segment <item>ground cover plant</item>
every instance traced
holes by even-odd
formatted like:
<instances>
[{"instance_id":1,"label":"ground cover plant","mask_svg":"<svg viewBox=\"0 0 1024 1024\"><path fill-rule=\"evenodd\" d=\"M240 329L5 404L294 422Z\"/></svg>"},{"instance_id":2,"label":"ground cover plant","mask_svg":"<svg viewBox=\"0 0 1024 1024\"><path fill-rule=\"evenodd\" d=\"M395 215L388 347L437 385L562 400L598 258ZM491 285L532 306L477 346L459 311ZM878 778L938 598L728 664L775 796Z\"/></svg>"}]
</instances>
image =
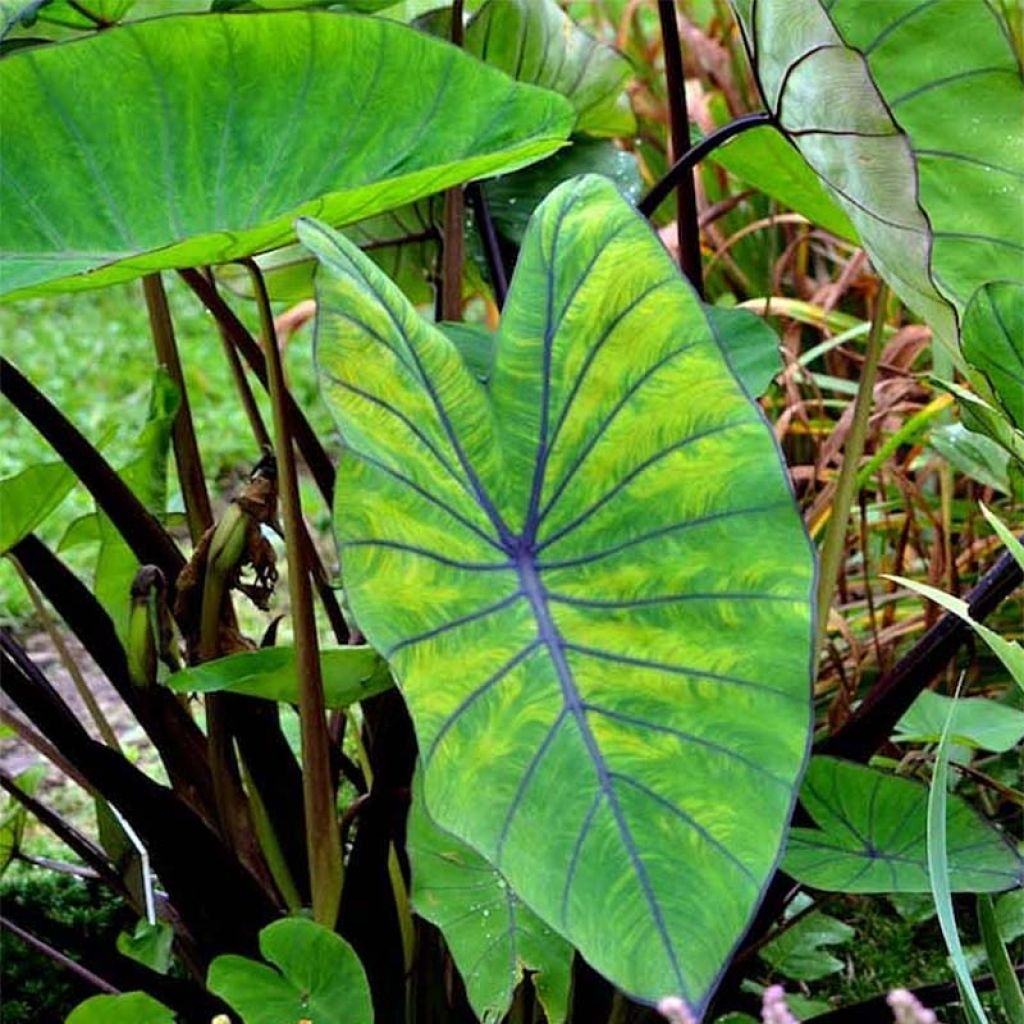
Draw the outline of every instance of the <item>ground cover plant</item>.
<instances>
[{"instance_id":1,"label":"ground cover plant","mask_svg":"<svg viewBox=\"0 0 1024 1024\"><path fill-rule=\"evenodd\" d=\"M74 981L64 993L19 981L14 1013L89 1022L566 1022L865 1020L1024 1021L1020 746L1024 732L1019 509L1024 493L1024 85L1019 11L987 0L769 0L566 3L542 0L430 3L197 0L4 0L0 71L0 327L5 337L0 383L9 443L0 488L3 598L0 864L15 888L51 870L112 894L126 922L112 944L19 896L0 908L5 945L50 959Z\"/></svg>"}]
</instances>

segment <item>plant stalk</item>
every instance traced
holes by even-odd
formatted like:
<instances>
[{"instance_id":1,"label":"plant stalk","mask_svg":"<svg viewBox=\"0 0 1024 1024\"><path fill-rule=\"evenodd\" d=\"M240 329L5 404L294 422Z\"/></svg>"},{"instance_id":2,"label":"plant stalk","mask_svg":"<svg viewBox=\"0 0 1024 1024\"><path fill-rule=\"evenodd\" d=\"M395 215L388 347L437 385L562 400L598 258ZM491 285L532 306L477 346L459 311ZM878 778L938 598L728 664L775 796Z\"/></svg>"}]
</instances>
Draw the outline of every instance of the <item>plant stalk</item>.
<instances>
[{"instance_id":1,"label":"plant stalk","mask_svg":"<svg viewBox=\"0 0 1024 1024\"><path fill-rule=\"evenodd\" d=\"M326 720L316 624L314 615L309 567L304 556L303 529L289 413L283 371L269 299L261 272L254 261L246 260L260 311L270 399L273 411L275 452L278 466L278 481L289 570L289 587L299 691L305 822L314 918L321 924L332 929L337 921L343 877L340 837L336 819L334 793L330 772L330 743Z\"/></svg>"},{"instance_id":2,"label":"plant stalk","mask_svg":"<svg viewBox=\"0 0 1024 1024\"><path fill-rule=\"evenodd\" d=\"M0 928L8 931L92 987L106 994L118 994L120 990L108 982L33 934L23 929L7 918L0 916Z\"/></svg>"},{"instance_id":3,"label":"plant stalk","mask_svg":"<svg viewBox=\"0 0 1024 1024\"><path fill-rule=\"evenodd\" d=\"M878 293L854 408L853 418L843 450L842 463L831 506L832 511L821 548L817 597L817 626L813 664L817 666L822 643L827 633L828 617L842 562L847 528L856 491L860 460L864 450L873 398L875 379L885 340L885 320L889 289L883 284Z\"/></svg>"},{"instance_id":4,"label":"plant stalk","mask_svg":"<svg viewBox=\"0 0 1024 1024\"><path fill-rule=\"evenodd\" d=\"M441 297L440 305L441 319L447 321L462 321L462 285L464 254L464 201L462 185L455 185L446 190L444 202ZM451 41L453 45L461 48L463 41L463 0L453 0L451 7Z\"/></svg>"},{"instance_id":5,"label":"plant stalk","mask_svg":"<svg viewBox=\"0 0 1024 1024\"><path fill-rule=\"evenodd\" d=\"M695 167L706 156L732 138L751 128L774 123L772 115L766 112L756 112L739 117L710 133L690 148L676 160L666 173L639 202L637 208L645 216L650 217L678 185Z\"/></svg>"},{"instance_id":6,"label":"plant stalk","mask_svg":"<svg viewBox=\"0 0 1024 1024\"><path fill-rule=\"evenodd\" d=\"M7 359L0 357L0 391L36 429L65 461L111 521L142 564L155 564L162 570L170 588L186 562L173 540L156 518L141 502L104 458L49 400Z\"/></svg>"},{"instance_id":7,"label":"plant stalk","mask_svg":"<svg viewBox=\"0 0 1024 1024\"><path fill-rule=\"evenodd\" d=\"M212 514L190 408L187 389L175 339L173 324L161 276L157 273L145 276L142 283L156 356L169 374L179 391L179 405L172 427L172 434L176 465L192 541L196 545L212 521Z\"/></svg>"},{"instance_id":8,"label":"plant stalk","mask_svg":"<svg viewBox=\"0 0 1024 1024\"><path fill-rule=\"evenodd\" d=\"M677 160L690 150L689 122L685 91L685 75L674 0L658 0L658 11L662 37L669 110L672 157ZM700 296L704 296L696 199L692 172L688 171L679 174L676 186L678 246L680 267Z\"/></svg>"},{"instance_id":9,"label":"plant stalk","mask_svg":"<svg viewBox=\"0 0 1024 1024\"><path fill-rule=\"evenodd\" d=\"M223 328L226 334L264 387L270 389L266 361L260 347L243 324L206 278L196 269L183 269L178 273ZM328 506L333 506L335 470L326 452L308 421L291 396L286 391L282 399L292 426L295 442Z\"/></svg>"},{"instance_id":10,"label":"plant stalk","mask_svg":"<svg viewBox=\"0 0 1024 1024\"><path fill-rule=\"evenodd\" d=\"M509 276L502 253L500 242L481 183L473 182L466 186L466 197L473 211L474 219L483 247L493 291L495 303L499 311L503 308L508 292Z\"/></svg>"},{"instance_id":11,"label":"plant stalk","mask_svg":"<svg viewBox=\"0 0 1024 1024\"><path fill-rule=\"evenodd\" d=\"M98 703L76 662L72 657L38 590L32 580L16 557L9 555L9 560L14 566L29 596L35 610L61 661L72 680L77 692L99 733L108 746L120 751L120 743L113 729Z\"/></svg>"}]
</instances>

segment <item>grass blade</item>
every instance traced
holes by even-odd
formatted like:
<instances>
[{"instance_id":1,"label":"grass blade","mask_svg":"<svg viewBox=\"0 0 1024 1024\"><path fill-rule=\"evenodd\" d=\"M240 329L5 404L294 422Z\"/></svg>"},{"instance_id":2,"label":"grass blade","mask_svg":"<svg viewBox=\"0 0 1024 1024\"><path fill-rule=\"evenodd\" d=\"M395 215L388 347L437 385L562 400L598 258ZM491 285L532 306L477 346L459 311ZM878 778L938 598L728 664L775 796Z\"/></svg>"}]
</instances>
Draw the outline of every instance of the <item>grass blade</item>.
<instances>
[{"instance_id":1,"label":"grass blade","mask_svg":"<svg viewBox=\"0 0 1024 1024\"><path fill-rule=\"evenodd\" d=\"M956 705L955 700L950 709L936 755L928 801L927 848L930 884L940 926L969 1018L976 1024L989 1024L970 975L957 929L951 894L946 844L947 788L951 728Z\"/></svg>"}]
</instances>

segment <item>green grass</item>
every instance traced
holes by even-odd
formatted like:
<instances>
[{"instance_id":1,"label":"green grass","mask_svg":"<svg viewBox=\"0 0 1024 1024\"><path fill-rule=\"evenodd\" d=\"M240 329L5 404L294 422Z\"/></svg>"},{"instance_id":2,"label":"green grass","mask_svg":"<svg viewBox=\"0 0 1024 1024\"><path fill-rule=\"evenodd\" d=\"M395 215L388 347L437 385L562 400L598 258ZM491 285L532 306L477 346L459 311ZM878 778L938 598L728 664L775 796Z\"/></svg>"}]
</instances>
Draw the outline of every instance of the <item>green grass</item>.
<instances>
[{"instance_id":1,"label":"green grass","mask_svg":"<svg viewBox=\"0 0 1024 1024\"><path fill-rule=\"evenodd\" d=\"M112 430L114 435L103 447L104 456L117 468L132 458L134 441L144 421L155 364L141 284L135 283L91 292L34 300L0 308L0 331L5 355L95 444ZM228 498L259 454L238 401L215 323L183 284L169 274L166 283L205 473L214 497ZM292 339L286 350L286 369L294 395L327 445L337 451L329 414L319 398L311 358L311 332L308 327ZM6 402L0 403L0 431L6 440L0 451L0 477L10 476L35 463L56 458L44 439ZM72 521L94 510L90 496L78 485L38 531L47 544L56 545ZM25 623L32 608L10 565L0 561L0 621ZM330 520L314 486L302 487L306 513L317 529L325 530ZM69 550L66 557L72 568L88 579L95 552L89 547ZM252 303L239 301L236 308L252 331L257 327ZM266 423L270 423L269 405L259 386L251 380ZM181 509L180 495L172 474L169 493L171 509Z\"/></svg>"}]
</instances>

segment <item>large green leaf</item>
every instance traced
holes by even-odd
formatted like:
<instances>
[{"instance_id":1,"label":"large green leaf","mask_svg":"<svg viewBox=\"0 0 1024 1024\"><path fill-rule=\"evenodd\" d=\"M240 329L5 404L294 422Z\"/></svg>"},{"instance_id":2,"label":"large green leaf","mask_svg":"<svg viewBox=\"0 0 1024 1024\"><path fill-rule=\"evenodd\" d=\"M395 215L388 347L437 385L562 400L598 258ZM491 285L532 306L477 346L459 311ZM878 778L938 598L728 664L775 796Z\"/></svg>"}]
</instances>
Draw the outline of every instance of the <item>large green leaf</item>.
<instances>
[{"instance_id":1,"label":"large green leaf","mask_svg":"<svg viewBox=\"0 0 1024 1024\"><path fill-rule=\"evenodd\" d=\"M1020 217L1024 177L1024 133L1008 128L1024 118L1024 83L1010 37L995 5L981 0L893 0L884 4L836 0L733 0L765 100L778 122L848 214L873 261L906 304L930 321L947 339L955 336L955 319L977 287L992 279L1021 279L1024 260L1024 218Z\"/></svg>"},{"instance_id":2,"label":"large green leaf","mask_svg":"<svg viewBox=\"0 0 1024 1024\"><path fill-rule=\"evenodd\" d=\"M526 971L529 975L550 1024L563 1024L568 1008L573 948L523 904L500 873L470 847L434 824L424 808L418 776L408 826L408 844L412 867L411 897L416 912L439 927L464 981L470 1003L483 1024L493 1024L503 1018Z\"/></svg>"},{"instance_id":3,"label":"large green leaf","mask_svg":"<svg viewBox=\"0 0 1024 1024\"><path fill-rule=\"evenodd\" d=\"M369 991L362 965L351 947L338 935L306 918L294 917L274 922L259 933L260 952L274 967L236 955L219 955L209 967L207 987L227 1002L241 1017L244 1024L282 1024L303 1021L313 1024L372 1024L372 1012Z\"/></svg>"},{"instance_id":4,"label":"large green leaf","mask_svg":"<svg viewBox=\"0 0 1024 1024\"><path fill-rule=\"evenodd\" d=\"M592 134L614 136L631 134L635 129L635 121L623 90L631 71L631 64L622 54L595 39L573 23L554 0L489 0L466 27L464 45L468 51L519 80L548 88L567 97L578 114L577 129Z\"/></svg>"},{"instance_id":5,"label":"large green leaf","mask_svg":"<svg viewBox=\"0 0 1024 1024\"><path fill-rule=\"evenodd\" d=\"M1017 428L1024 431L1024 284L1009 282L994 282L979 289L971 299L964 316L962 332L964 357L973 365L982 371L989 380L1004 410Z\"/></svg>"},{"instance_id":6,"label":"large green leaf","mask_svg":"<svg viewBox=\"0 0 1024 1024\"><path fill-rule=\"evenodd\" d=\"M807 217L810 221L843 238L856 242L857 234L847 215L826 190L821 181L796 149L774 127L762 126L741 133L710 154L709 159L745 182Z\"/></svg>"},{"instance_id":7,"label":"large green leaf","mask_svg":"<svg viewBox=\"0 0 1024 1024\"><path fill-rule=\"evenodd\" d=\"M347 444L335 513L349 603L364 635L387 657L411 710L424 760L424 800L433 819L481 852L534 910L625 991L649 1002L673 992L702 1007L773 871L808 739L812 557L769 430L729 370L698 300L646 223L605 179L584 176L557 188L538 210L526 235L499 329L489 384L481 384L443 333L423 320L378 269L342 236L307 221L299 237L319 257L317 347L322 388Z\"/></svg>"},{"instance_id":8,"label":"large green leaf","mask_svg":"<svg viewBox=\"0 0 1024 1024\"><path fill-rule=\"evenodd\" d=\"M230 655L184 669L169 676L165 684L177 693L229 692L294 704L299 702L297 673L294 648L281 646ZM393 685L382 661L373 649L364 645L322 649L320 654L325 706L329 708L343 708L388 689Z\"/></svg>"},{"instance_id":9,"label":"large green leaf","mask_svg":"<svg viewBox=\"0 0 1024 1024\"><path fill-rule=\"evenodd\" d=\"M928 788L920 783L846 761L822 756L813 758L801 791L801 801L818 827L791 829L783 869L808 886L829 891L874 893L930 892L927 842ZM988 892L1013 888L1024 880L1024 863L1008 843L964 799L950 795L947 804L947 843L950 883L953 891Z\"/></svg>"},{"instance_id":10,"label":"large green leaf","mask_svg":"<svg viewBox=\"0 0 1024 1024\"><path fill-rule=\"evenodd\" d=\"M0 61L0 93L19 100L0 105L3 173L0 183L0 252L4 261L2 292L17 296L98 286L163 268L227 261L285 244L293 238L294 217L309 213L334 224L355 221L459 182L523 165L554 151L572 127L573 112L563 97L514 81L445 44L388 21L321 11L173 17L133 23L74 42L18 52Z\"/></svg>"}]
</instances>

